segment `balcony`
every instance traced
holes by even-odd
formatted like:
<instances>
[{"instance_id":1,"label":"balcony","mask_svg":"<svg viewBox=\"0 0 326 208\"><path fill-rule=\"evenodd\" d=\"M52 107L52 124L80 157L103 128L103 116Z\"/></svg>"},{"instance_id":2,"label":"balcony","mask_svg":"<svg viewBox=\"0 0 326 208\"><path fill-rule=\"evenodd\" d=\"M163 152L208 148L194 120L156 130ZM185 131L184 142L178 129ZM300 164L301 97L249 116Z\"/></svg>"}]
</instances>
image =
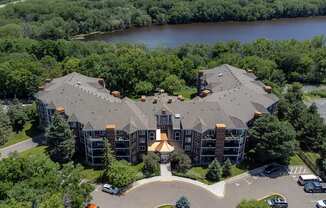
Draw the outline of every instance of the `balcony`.
<instances>
[{"instance_id":1,"label":"balcony","mask_svg":"<svg viewBox=\"0 0 326 208\"><path fill-rule=\"evenodd\" d=\"M129 148L129 141L116 141L115 146L115 148Z\"/></svg>"},{"instance_id":2,"label":"balcony","mask_svg":"<svg viewBox=\"0 0 326 208\"><path fill-rule=\"evenodd\" d=\"M228 149L224 149L224 155L238 155L238 149L236 148L226 148Z\"/></svg>"},{"instance_id":3,"label":"balcony","mask_svg":"<svg viewBox=\"0 0 326 208\"><path fill-rule=\"evenodd\" d=\"M239 147L240 143L238 140L225 140L224 143L224 147Z\"/></svg>"},{"instance_id":4,"label":"balcony","mask_svg":"<svg viewBox=\"0 0 326 208\"><path fill-rule=\"evenodd\" d=\"M202 148L201 151L201 155L215 155L215 148Z\"/></svg>"},{"instance_id":5,"label":"balcony","mask_svg":"<svg viewBox=\"0 0 326 208\"><path fill-rule=\"evenodd\" d=\"M215 147L216 145L216 141L214 140L202 140L202 147Z\"/></svg>"}]
</instances>

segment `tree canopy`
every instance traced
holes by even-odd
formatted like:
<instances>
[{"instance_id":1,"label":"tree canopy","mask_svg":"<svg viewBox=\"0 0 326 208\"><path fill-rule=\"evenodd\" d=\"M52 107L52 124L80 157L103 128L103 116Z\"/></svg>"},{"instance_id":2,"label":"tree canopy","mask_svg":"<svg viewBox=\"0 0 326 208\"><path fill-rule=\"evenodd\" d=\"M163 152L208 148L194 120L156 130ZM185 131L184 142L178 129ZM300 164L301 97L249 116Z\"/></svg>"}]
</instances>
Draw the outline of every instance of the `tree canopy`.
<instances>
[{"instance_id":1,"label":"tree canopy","mask_svg":"<svg viewBox=\"0 0 326 208\"><path fill-rule=\"evenodd\" d=\"M265 163L273 161L278 161L284 163L288 163L289 159L294 153L296 146L296 135L294 130L292 126L286 121L279 121L277 117L270 115L265 115L259 118L254 122L253 127L249 130L250 138L250 143L253 144L252 148L249 152L249 156L255 161L261 163Z\"/></svg>"},{"instance_id":2,"label":"tree canopy","mask_svg":"<svg viewBox=\"0 0 326 208\"><path fill-rule=\"evenodd\" d=\"M70 198L71 207L76 208L83 206L83 203L90 200L90 192L94 189L89 183L81 183L80 171L83 169L79 166L75 166L71 163L65 164L61 169L59 164L53 162L44 154L37 154L25 158L14 155L0 161L0 167L1 171L0 176L0 207L10 208L32 207L32 202L36 203L39 207L46 208L53 207L54 204L57 207L64 207L64 195Z\"/></svg>"}]
</instances>

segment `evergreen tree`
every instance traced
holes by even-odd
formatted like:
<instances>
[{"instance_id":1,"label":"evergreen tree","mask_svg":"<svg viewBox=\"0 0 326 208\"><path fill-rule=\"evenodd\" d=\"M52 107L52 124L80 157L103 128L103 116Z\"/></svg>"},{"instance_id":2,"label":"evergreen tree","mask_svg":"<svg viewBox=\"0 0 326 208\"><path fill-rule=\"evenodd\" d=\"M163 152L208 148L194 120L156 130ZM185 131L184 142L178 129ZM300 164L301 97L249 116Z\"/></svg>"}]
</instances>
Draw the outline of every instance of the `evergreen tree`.
<instances>
[{"instance_id":1,"label":"evergreen tree","mask_svg":"<svg viewBox=\"0 0 326 208\"><path fill-rule=\"evenodd\" d=\"M230 176L231 174L231 172L232 164L229 158L225 161L223 168L223 176L226 177Z\"/></svg>"},{"instance_id":2,"label":"evergreen tree","mask_svg":"<svg viewBox=\"0 0 326 208\"><path fill-rule=\"evenodd\" d=\"M64 119L62 115L55 113L52 119L52 121L49 127L47 128L46 133L47 142L49 150L50 155L53 160L61 163L65 163L71 160L75 152L75 141L73 133L70 128L68 122Z\"/></svg>"},{"instance_id":3,"label":"evergreen tree","mask_svg":"<svg viewBox=\"0 0 326 208\"><path fill-rule=\"evenodd\" d=\"M179 172L185 173L187 170L191 168L191 160L188 155L180 151L175 151L170 155L171 168L176 171Z\"/></svg>"},{"instance_id":4,"label":"evergreen tree","mask_svg":"<svg viewBox=\"0 0 326 208\"><path fill-rule=\"evenodd\" d=\"M11 129L10 120L8 116L3 110L0 106L0 146L8 141L8 138L11 132Z\"/></svg>"},{"instance_id":5,"label":"evergreen tree","mask_svg":"<svg viewBox=\"0 0 326 208\"><path fill-rule=\"evenodd\" d=\"M105 172L107 172L110 167L110 166L113 162L115 159L114 152L111 147L111 145L108 140L107 138L102 139L104 140L105 149L104 156L104 164Z\"/></svg>"},{"instance_id":6,"label":"evergreen tree","mask_svg":"<svg viewBox=\"0 0 326 208\"><path fill-rule=\"evenodd\" d=\"M211 163L208 168L208 173L207 171L206 177L208 180L215 181L220 181L222 177L222 169L220 163L219 164L218 160L214 159Z\"/></svg>"},{"instance_id":7,"label":"evergreen tree","mask_svg":"<svg viewBox=\"0 0 326 208\"><path fill-rule=\"evenodd\" d=\"M184 196L182 196L176 203L176 208L190 208L190 203L188 199Z\"/></svg>"}]
</instances>

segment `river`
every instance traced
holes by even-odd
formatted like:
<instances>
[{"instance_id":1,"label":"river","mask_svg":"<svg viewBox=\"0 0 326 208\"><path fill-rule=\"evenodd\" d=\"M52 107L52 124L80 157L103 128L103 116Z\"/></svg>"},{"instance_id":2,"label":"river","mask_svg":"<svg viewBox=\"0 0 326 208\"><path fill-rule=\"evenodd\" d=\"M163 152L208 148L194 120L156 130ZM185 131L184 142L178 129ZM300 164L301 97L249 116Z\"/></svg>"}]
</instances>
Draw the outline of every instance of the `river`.
<instances>
[{"instance_id":1,"label":"river","mask_svg":"<svg viewBox=\"0 0 326 208\"><path fill-rule=\"evenodd\" d=\"M149 47L156 47L160 46L167 47L176 47L188 43L213 43L223 41L238 40L242 42L247 42L255 40L259 38L265 38L274 40L291 39L291 38L301 40L309 39L317 35L326 34L326 17L307 17L305 18L301 18L283 19L263 21L247 22L229 22L207 23L200 23L176 25L166 25L138 28L134 28L119 32L110 33L89 37L88 40L102 40L115 43L119 42L138 43L142 43Z\"/></svg>"}]
</instances>

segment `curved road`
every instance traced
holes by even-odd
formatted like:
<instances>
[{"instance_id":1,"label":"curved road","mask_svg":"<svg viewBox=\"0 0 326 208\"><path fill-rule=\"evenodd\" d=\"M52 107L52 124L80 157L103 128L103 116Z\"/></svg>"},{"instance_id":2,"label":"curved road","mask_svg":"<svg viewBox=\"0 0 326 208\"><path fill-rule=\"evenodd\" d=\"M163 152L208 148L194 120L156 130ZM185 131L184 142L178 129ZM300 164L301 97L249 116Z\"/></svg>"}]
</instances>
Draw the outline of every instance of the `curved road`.
<instances>
[{"instance_id":1,"label":"curved road","mask_svg":"<svg viewBox=\"0 0 326 208\"><path fill-rule=\"evenodd\" d=\"M267 177L261 174L253 175L227 181L226 183L225 198L219 198L202 188L187 183L179 182L156 182L144 185L128 192L123 196L115 196L105 193L100 190L100 185L93 193L93 201L101 208L109 208L113 207L126 208L154 208L162 204L175 204L175 201L182 196L186 196L191 201L191 208L235 208L238 203L243 199L258 199L276 192L286 196L289 203L289 208L305 208L314 207L317 200L326 199L326 194L308 194L303 191L303 187L296 183L297 179L300 174L308 174L310 171L305 166L291 167L291 171L280 173L274 177Z\"/></svg>"}]
</instances>

